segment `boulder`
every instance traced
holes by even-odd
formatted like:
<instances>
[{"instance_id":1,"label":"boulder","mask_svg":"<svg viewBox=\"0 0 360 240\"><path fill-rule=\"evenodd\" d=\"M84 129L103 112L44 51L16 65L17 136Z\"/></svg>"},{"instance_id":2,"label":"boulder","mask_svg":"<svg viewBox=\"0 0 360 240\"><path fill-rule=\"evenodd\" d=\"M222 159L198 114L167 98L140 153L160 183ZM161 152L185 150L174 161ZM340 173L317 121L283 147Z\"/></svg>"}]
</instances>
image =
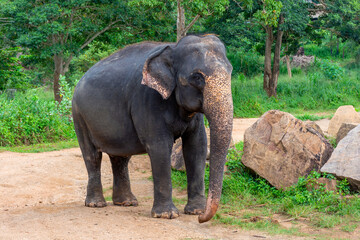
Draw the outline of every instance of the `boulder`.
<instances>
[{"instance_id":1,"label":"boulder","mask_svg":"<svg viewBox=\"0 0 360 240\"><path fill-rule=\"evenodd\" d=\"M173 146L171 157L171 167L174 169L182 171L185 171L185 164L182 149L182 139L180 138L178 138L175 142ZM210 155L210 132L209 128L205 128L206 133L207 137L207 145L208 143L207 152L207 158L205 159L209 159Z\"/></svg>"},{"instance_id":2,"label":"boulder","mask_svg":"<svg viewBox=\"0 0 360 240\"><path fill-rule=\"evenodd\" d=\"M340 128L342 123L360 123L360 115L355 111L354 107L350 105L345 105L347 106L342 106L338 108L334 115L329 124L328 131L327 131L330 136L336 137L337 133Z\"/></svg>"},{"instance_id":3,"label":"boulder","mask_svg":"<svg viewBox=\"0 0 360 240\"><path fill-rule=\"evenodd\" d=\"M171 166L172 168L177 170L184 171L185 169L185 164L183 156L182 147L182 139L180 138L178 138L175 142L172 149L171 160Z\"/></svg>"},{"instance_id":4,"label":"boulder","mask_svg":"<svg viewBox=\"0 0 360 240\"><path fill-rule=\"evenodd\" d=\"M359 191L360 189L360 129L360 125L359 125L353 129L341 140L332 154L331 158L328 161L321 169L321 171L333 174L340 179L348 178L347 179L353 189Z\"/></svg>"},{"instance_id":5,"label":"boulder","mask_svg":"<svg viewBox=\"0 0 360 240\"><path fill-rule=\"evenodd\" d=\"M185 164L182 149L182 142L181 138L178 138L175 142L173 146L171 157L171 167L174 169L182 171L185 171ZM206 159L209 160L210 158L210 130L209 128L205 128L206 133L207 137L207 155ZM232 137L231 142L229 148L234 148L235 144Z\"/></svg>"},{"instance_id":6,"label":"boulder","mask_svg":"<svg viewBox=\"0 0 360 240\"><path fill-rule=\"evenodd\" d=\"M322 130L318 124L313 121L308 120L304 122L306 126L307 127L309 128L310 127L317 131L318 132L324 137L325 136Z\"/></svg>"},{"instance_id":7,"label":"boulder","mask_svg":"<svg viewBox=\"0 0 360 240\"><path fill-rule=\"evenodd\" d=\"M278 189L288 187L296 183L299 177L308 175L313 170L319 170L326 162L329 158L333 150L331 144L318 132L311 127L307 127L305 123L288 113L272 110L267 112L255 123L245 131L244 140L244 154L241 160L245 166L251 169Z\"/></svg>"},{"instance_id":8,"label":"boulder","mask_svg":"<svg viewBox=\"0 0 360 240\"><path fill-rule=\"evenodd\" d=\"M336 143L338 144L349 132L350 131L358 125L360 124L354 123L342 123L341 126L338 131L336 137Z\"/></svg>"}]
</instances>

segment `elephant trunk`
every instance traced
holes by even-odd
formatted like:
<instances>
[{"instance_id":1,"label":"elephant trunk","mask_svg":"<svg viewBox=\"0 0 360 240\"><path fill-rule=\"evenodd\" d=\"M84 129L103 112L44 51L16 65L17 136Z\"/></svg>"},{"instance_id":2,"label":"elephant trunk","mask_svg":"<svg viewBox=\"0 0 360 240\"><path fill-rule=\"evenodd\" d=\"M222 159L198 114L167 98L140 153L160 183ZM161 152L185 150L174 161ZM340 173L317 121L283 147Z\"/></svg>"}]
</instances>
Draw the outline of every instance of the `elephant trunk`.
<instances>
[{"instance_id":1,"label":"elephant trunk","mask_svg":"<svg viewBox=\"0 0 360 240\"><path fill-rule=\"evenodd\" d=\"M233 120L233 106L231 92L231 75L227 74L217 74L216 79L208 79L204 92L204 113L209 122L210 128L210 166L209 189L205 212L199 216L199 222L202 223L210 220L216 213L220 200L222 188L224 167L226 160L226 156L231 139Z\"/></svg>"}]
</instances>

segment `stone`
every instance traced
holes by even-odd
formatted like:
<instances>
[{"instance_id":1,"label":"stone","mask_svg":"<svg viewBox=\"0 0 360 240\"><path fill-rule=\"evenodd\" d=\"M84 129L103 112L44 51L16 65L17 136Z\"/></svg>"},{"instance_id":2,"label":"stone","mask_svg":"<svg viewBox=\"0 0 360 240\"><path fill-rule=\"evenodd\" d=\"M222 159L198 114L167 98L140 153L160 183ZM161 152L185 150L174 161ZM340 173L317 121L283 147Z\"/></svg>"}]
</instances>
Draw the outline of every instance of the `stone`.
<instances>
[{"instance_id":1,"label":"stone","mask_svg":"<svg viewBox=\"0 0 360 240\"><path fill-rule=\"evenodd\" d=\"M354 107L350 105L345 105L347 106L342 106L338 108L334 115L329 124L328 131L327 131L330 136L336 137L337 135L338 130L339 130L342 123L360 123L360 115L355 111Z\"/></svg>"},{"instance_id":2,"label":"stone","mask_svg":"<svg viewBox=\"0 0 360 240\"><path fill-rule=\"evenodd\" d=\"M319 189L320 186L324 186L326 191L331 191L336 192L337 190L337 183L336 179L320 178L316 179L316 182L309 182L306 187L308 191L313 191L311 190Z\"/></svg>"},{"instance_id":3,"label":"stone","mask_svg":"<svg viewBox=\"0 0 360 240\"><path fill-rule=\"evenodd\" d=\"M294 67L298 67L305 68L311 66L314 62L315 58L314 56L298 55L300 56L295 55L293 57L292 55L291 66Z\"/></svg>"},{"instance_id":4,"label":"stone","mask_svg":"<svg viewBox=\"0 0 360 240\"><path fill-rule=\"evenodd\" d=\"M349 132L350 131L358 125L360 124L354 123L342 123L341 126L338 131L336 137L336 143L338 144Z\"/></svg>"},{"instance_id":5,"label":"stone","mask_svg":"<svg viewBox=\"0 0 360 240\"><path fill-rule=\"evenodd\" d=\"M342 179L346 178L348 181L352 189L358 191L360 190L360 125L351 130L339 143L326 164L321 168L321 172L325 172L330 173L336 176L337 178Z\"/></svg>"},{"instance_id":6,"label":"stone","mask_svg":"<svg viewBox=\"0 0 360 240\"><path fill-rule=\"evenodd\" d=\"M181 171L185 171L185 164L182 149L182 142L181 138L178 138L175 142L173 146L171 157L171 167L174 169ZM209 160L210 158L210 130L209 128L205 128L206 133L207 137L207 155L206 159ZM231 142L229 148L234 148L235 144L232 137Z\"/></svg>"},{"instance_id":7,"label":"stone","mask_svg":"<svg viewBox=\"0 0 360 240\"><path fill-rule=\"evenodd\" d=\"M182 149L182 139L180 138L178 138L175 142L173 146L171 157L171 167L174 169L181 171L185 171L185 164ZM205 159L209 159L210 155L210 132L209 128L205 128L206 133L207 137L207 145L208 143L207 152L207 158Z\"/></svg>"},{"instance_id":8,"label":"stone","mask_svg":"<svg viewBox=\"0 0 360 240\"><path fill-rule=\"evenodd\" d=\"M306 127L310 127L317 131L318 132L324 137L325 136L324 133L318 124L313 121L308 120L304 122L306 126Z\"/></svg>"},{"instance_id":9,"label":"stone","mask_svg":"<svg viewBox=\"0 0 360 240\"><path fill-rule=\"evenodd\" d=\"M172 149L171 160L171 167L174 169L181 171L185 171L185 164L182 149L182 139L180 138L178 138L175 142Z\"/></svg>"},{"instance_id":10,"label":"stone","mask_svg":"<svg viewBox=\"0 0 360 240\"><path fill-rule=\"evenodd\" d=\"M279 189L288 187L296 183L299 177L308 175L313 170L318 171L328 160L333 150L331 144L318 132L311 127L307 127L305 123L290 114L276 110L270 110L263 115L258 121L245 131L244 140L244 154L242 158L243 164L265 179L272 185Z\"/></svg>"}]
</instances>

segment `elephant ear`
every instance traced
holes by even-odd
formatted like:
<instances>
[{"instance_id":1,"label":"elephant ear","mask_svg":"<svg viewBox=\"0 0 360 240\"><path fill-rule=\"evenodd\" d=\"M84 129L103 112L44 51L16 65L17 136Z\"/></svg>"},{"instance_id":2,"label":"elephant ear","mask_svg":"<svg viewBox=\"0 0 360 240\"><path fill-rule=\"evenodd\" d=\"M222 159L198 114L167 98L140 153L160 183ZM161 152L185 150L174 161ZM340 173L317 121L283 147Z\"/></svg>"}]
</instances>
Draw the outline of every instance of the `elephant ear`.
<instances>
[{"instance_id":1,"label":"elephant ear","mask_svg":"<svg viewBox=\"0 0 360 240\"><path fill-rule=\"evenodd\" d=\"M171 94L175 87L175 81L173 67L173 63L171 53L172 55L172 50L170 46L167 46L152 54L146 61L144 65L142 73L143 75L142 84L154 89L155 90L160 93L163 99L167 99Z\"/></svg>"}]
</instances>

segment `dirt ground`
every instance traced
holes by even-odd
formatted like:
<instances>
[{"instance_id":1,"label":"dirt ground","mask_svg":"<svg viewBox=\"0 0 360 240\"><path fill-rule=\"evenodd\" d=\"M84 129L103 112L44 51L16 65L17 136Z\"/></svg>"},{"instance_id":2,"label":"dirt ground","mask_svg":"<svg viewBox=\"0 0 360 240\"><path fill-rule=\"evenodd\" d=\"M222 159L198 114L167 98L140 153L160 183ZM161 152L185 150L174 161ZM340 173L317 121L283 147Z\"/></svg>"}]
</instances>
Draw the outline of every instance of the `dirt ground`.
<instances>
[{"instance_id":1,"label":"dirt ground","mask_svg":"<svg viewBox=\"0 0 360 240\"><path fill-rule=\"evenodd\" d=\"M79 148L42 153L24 153L0 152L0 239L139 239L304 239L299 237L279 236L270 236L269 234L256 231L245 231L239 228L215 225L211 222L199 224L196 217L183 214L183 205L176 204L182 213L179 218L171 220L151 218L150 214L153 198L153 186L149 178L151 174L150 162L146 155L134 156L129 164L132 190L139 201L139 207L125 207L113 206L111 202L104 208L89 208L84 206L87 181L87 174ZM234 141L242 140L244 130L257 120L255 119L239 119L234 121ZM103 188L108 189L112 186L112 176L109 158L104 153L102 169ZM179 192L174 190L175 197L186 198L186 192Z\"/></svg>"}]
</instances>

